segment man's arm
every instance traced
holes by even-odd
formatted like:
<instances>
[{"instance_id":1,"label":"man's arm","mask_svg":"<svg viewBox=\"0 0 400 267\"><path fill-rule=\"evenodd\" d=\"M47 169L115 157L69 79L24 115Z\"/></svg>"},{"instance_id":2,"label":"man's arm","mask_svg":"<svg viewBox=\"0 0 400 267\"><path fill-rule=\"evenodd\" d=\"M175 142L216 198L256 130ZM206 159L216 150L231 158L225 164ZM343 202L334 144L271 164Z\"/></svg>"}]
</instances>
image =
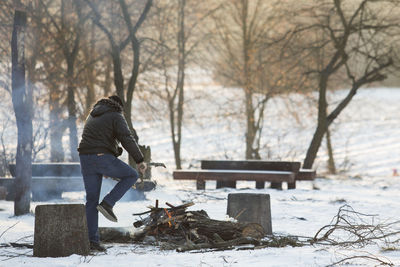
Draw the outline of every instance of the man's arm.
<instances>
[{"instance_id":1,"label":"man's arm","mask_svg":"<svg viewBox=\"0 0 400 267\"><path fill-rule=\"evenodd\" d=\"M140 150L136 140L135 139L133 135L129 129L127 123L125 119L121 113L118 113L118 114L115 121L114 119L115 126L114 124L115 135L117 139L121 142L121 144L129 154L135 161L138 164L143 162L144 158L144 157Z\"/></svg>"}]
</instances>

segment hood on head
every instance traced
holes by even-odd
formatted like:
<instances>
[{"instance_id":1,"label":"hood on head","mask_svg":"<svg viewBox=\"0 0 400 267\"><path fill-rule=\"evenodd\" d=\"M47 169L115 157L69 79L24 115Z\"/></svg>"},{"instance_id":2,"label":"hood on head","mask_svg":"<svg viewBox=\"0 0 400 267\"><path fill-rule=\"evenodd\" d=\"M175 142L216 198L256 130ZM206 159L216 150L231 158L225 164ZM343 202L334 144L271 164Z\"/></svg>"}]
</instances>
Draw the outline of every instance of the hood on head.
<instances>
[{"instance_id":1,"label":"hood on head","mask_svg":"<svg viewBox=\"0 0 400 267\"><path fill-rule=\"evenodd\" d=\"M122 106L117 103L116 101L109 99L101 99L95 104L90 114L91 116L95 117L103 115L104 113L111 112L122 112Z\"/></svg>"}]
</instances>

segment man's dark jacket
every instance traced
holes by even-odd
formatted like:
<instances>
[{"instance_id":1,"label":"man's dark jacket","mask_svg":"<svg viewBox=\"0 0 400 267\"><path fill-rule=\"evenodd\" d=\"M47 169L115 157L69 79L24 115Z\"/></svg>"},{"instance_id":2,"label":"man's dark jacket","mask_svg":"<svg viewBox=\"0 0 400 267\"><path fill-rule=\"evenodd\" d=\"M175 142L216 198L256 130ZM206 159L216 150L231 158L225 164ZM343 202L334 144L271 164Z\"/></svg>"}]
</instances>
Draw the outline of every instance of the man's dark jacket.
<instances>
[{"instance_id":1,"label":"man's dark jacket","mask_svg":"<svg viewBox=\"0 0 400 267\"><path fill-rule=\"evenodd\" d=\"M100 99L94 106L86 121L83 132L81 141L78 148L79 154L91 154L106 153L118 156L122 153L119 151L118 140L137 164L143 162L143 155L139 149L137 142L138 138L135 134L135 138L129 129L126 121L122 113L122 106L113 100L109 99Z\"/></svg>"}]
</instances>

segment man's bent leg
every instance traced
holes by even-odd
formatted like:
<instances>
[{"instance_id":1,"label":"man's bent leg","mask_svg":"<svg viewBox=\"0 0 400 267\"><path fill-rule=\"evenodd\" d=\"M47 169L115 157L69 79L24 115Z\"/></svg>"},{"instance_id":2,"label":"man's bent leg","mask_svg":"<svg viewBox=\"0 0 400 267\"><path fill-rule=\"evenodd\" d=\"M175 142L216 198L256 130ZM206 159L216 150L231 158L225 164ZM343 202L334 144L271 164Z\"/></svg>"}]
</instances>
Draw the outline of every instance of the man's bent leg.
<instances>
[{"instance_id":1,"label":"man's bent leg","mask_svg":"<svg viewBox=\"0 0 400 267\"><path fill-rule=\"evenodd\" d=\"M98 223L98 211L96 208L99 202L99 199L102 181L102 175L96 172L96 169L93 160L96 155L80 155L82 174L84 182L86 193L86 213L88 229L89 237L89 241L97 243L99 242Z\"/></svg>"},{"instance_id":2,"label":"man's bent leg","mask_svg":"<svg viewBox=\"0 0 400 267\"><path fill-rule=\"evenodd\" d=\"M115 157L111 155L105 155L107 160L106 164L101 167L101 172L105 175L111 177L121 179L110 192L104 197L104 201L112 207L114 206L116 202L120 200L124 195L132 186L136 182L138 178L138 174L135 169L134 169L122 161Z\"/></svg>"}]
</instances>

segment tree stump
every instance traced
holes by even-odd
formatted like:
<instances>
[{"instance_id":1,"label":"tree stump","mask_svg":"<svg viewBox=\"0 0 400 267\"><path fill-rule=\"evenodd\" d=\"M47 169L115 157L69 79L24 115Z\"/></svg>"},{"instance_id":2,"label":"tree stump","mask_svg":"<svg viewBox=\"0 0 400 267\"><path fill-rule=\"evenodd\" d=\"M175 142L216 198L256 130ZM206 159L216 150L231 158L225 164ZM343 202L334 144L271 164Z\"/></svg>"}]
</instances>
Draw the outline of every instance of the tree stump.
<instances>
[{"instance_id":1,"label":"tree stump","mask_svg":"<svg viewBox=\"0 0 400 267\"><path fill-rule=\"evenodd\" d=\"M38 205L35 210L34 250L33 252L33 256L38 257L62 257L74 254L84 255L88 255L90 250L86 217L85 210L85 206L82 204L60 204L56 205Z\"/></svg>"},{"instance_id":2,"label":"tree stump","mask_svg":"<svg viewBox=\"0 0 400 267\"><path fill-rule=\"evenodd\" d=\"M239 193L228 194L227 214L231 217L236 218L239 222L248 223L256 223L260 224L263 228L266 234L272 234L271 212L270 203L270 194L261 194Z\"/></svg>"}]
</instances>

